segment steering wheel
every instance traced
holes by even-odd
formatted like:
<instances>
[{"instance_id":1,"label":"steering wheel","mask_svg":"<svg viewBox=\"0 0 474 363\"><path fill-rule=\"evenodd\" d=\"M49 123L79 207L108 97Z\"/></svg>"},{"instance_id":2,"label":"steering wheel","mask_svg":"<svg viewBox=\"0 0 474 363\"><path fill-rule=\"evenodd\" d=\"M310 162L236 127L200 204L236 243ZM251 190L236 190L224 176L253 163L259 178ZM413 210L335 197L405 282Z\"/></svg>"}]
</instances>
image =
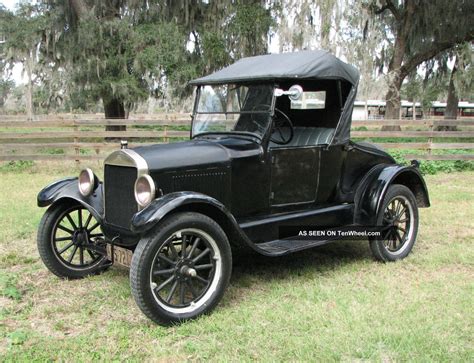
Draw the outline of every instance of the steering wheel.
<instances>
[{"instance_id":1,"label":"steering wheel","mask_svg":"<svg viewBox=\"0 0 474 363\"><path fill-rule=\"evenodd\" d=\"M276 108L275 108L274 131L278 132L279 138L275 139L273 135L276 132L273 132L271 137L270 136L270 141L278 145L285 145L289 143L292 139L294 135L294 127L289 117L282 111ZM286 137L283 133L282 130L286 123L289 129L289 133ZM283 117L277 117L277 113L278 114Z\"/></svg>"},{"instance_id":2,"label":"steering wheel","mask_svg":"<svg viewBox=\"0 0 474 363\"><path fill-rule=\"evenodd\" d=\"M274 131L278 131L279 138L271 137L270 140L272 142L279 145L285 145L289 143L292 139L294 135L294 127L289 117L282 111L275 107L274 126ZM258 121L254 119L253 114L251 114L251 121L257 128L257 129L263 133L265 129ZM269 110L272 107L269 105L261 104L253 107L251 111L259 111L259 109ZM286 137L282 131L285 126L285 124L289 127L289 132ZM277 113L282 117L276 117Z\"/></svg>"}]
</instances>

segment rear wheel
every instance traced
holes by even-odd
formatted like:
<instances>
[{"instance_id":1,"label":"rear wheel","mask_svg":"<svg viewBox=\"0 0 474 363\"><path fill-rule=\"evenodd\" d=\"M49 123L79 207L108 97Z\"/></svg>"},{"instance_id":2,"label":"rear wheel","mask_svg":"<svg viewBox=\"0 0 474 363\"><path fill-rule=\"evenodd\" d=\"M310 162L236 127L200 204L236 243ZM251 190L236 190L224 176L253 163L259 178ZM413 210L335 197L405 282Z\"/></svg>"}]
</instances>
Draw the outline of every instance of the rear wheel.
<instances>
[{"instance_id":1,"label":"rear wheel","mask_svg":"<svg viewBox=\"0 0 474 363\"><path fill-rule=\"evenodd\" d=\"M178 213L170 216L154 230L140 241L133 255L130 272L130 280L132 292L137 304L144 314L157 323L166 325L172 323L194 318L211 311L221 299L230 279L232 263L231 251L227 237L219 225L207 216L196 213Z\"/></svg>"},{"instance_id":2,"label":"rear wheel","mask_svg":"<svg viewBox=\"0 0 474 363\"><path fill-rule=\"evenodd\" d=\"M375 258L382 261L395 261L406 257L411 251L414 245L417 235L418 227L418 210L415 198L411 190L404 186L395 184L390 186L384 199L382 208L377 220L378 224L384 227L381 238L374 238L370 240L370 248Z\"/></svg>"},{"instance_id":3,"label":"rear wheel","mask_svg":"<svg viewBox=\"0 0 474 363\"><path fill-rule=\"evenodd\" d=\"M64 203L60 203L52 206L47 210L42 219L39 226L37 240L37 246L41 259L49 270L58 276L64 278L75 279L98 273L105 269L106 258L101 253L97 252L97 241L103 239L103 234L100 228L100 224L88 210L79 204Z\"/></svg>"}]
</instances>

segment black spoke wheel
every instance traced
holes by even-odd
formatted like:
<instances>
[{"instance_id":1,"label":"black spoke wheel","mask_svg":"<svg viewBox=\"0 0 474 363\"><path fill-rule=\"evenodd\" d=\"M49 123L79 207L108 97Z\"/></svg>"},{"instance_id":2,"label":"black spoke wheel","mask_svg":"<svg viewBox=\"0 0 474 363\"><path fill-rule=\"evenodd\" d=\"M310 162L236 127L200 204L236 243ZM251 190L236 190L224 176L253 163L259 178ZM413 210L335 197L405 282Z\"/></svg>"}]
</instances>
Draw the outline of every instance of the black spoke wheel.
<instances>
[{"instance_id":1,"label":"black spoke wheel","mask_svg":"<svg viewBox=\"0 0 474 363\"><path fill-rule=\"evenodd\" d=\"M167 324L194 318L213 309L222 296L230 278L231 268L231 255L230 248L226 235L214 221L206 216L196 213L179 213L169 217L147 236L139 242L133 256L130 277L132 292L138 305L145 314L153 320L161 324Z\"/></svg>"},{"instance_id":2,"label":"black spoke wheel","mask_svg":"<svg viewBox=\"0 0 474 363\"><path fill-rule=\"evenodd\" d=\"M105 259L104 255L98 252L97 245L97 241L103 240L103 234L100 228L100 224L90 212L81 205L61 203L53 206L48 209L40 223L38 234L38 250L43 261L48 268L57 275L64 278L81 278L91 274L97 273L103 270Z\"/></svg>"},{"instance_id":3,"label":"black spoke wheel","mask_svg":"<svg viewBox=\"0 0 474 363\"><path fill-rule=\"evenodd\" d=\"M202 298L217 278L216 273L220 273L221 255L212 237L202 231L193 229L184 229L176 232L161 246L156 255L153 262L150 275L150 286L156 299L166 308L172 309L176 308L180 309L190 307Z\"/></svg>"},{"instance_id":4,"label":"black spoke wheel","mask_svg":"<svg viewBox=\"0 0 474 363\"><path fill-rule=\"evenodd\" d=\"M384 199L383 209L378 217L378 222L382 227L382 237L371 239L370 244L372 252L377 259L384 261L392 261L406 257L412 249L415 242L418 228L418 212L415 198L412 192L406 187L402 185L392 185L389 189Z\"/></svg>"}]
</instances>

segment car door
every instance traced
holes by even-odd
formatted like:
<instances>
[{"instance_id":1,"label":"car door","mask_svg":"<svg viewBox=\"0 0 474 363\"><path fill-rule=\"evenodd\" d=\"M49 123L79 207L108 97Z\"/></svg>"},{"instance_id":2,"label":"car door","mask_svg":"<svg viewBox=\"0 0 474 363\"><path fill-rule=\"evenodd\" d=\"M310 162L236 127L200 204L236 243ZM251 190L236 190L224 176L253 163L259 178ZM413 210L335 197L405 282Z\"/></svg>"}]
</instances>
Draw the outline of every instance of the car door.
<instances>
[{"instance_id":1,"label":"car door","mask_svg":"<svg viewBox=\"0 0 474 363\"><path fill-rule=\"evenodd\" d=\"M320 149L316 146L305 146L303 147L278 147L270 148L271 160L271 181L270 204L273 207L315 203L317 195L320 154Z\"/></svg>"}]
</instances>

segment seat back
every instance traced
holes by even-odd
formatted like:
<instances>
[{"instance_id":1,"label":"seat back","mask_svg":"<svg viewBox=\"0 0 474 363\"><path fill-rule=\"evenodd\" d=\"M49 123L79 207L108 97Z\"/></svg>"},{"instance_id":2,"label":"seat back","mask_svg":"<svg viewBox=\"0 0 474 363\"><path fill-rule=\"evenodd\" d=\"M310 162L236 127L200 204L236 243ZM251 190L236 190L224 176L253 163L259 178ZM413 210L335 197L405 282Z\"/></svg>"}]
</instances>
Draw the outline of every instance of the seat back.
<instances>
[{"instance_id":1,"label":"seat back","mask_svg":"<svg viewBox=\"0 0 474 363\"><path fill-rule=\"evenodd\" d=\"M278 145L270 141L270 147L290 147L307 146L326 145L330 143L333 137L335 131L333 128L313 127L294 127L294 134L292 140L288 144L284 145Z\"/></svg>"}]
</instances>

